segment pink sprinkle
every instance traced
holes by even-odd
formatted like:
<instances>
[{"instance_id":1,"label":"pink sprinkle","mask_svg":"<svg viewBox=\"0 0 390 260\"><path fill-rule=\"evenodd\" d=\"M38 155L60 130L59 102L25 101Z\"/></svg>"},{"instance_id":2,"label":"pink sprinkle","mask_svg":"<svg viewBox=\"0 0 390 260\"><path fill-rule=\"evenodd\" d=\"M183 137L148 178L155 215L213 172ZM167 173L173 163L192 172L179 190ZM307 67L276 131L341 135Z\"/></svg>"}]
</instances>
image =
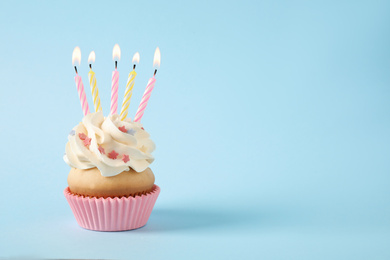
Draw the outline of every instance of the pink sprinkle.
<instances>
[{"instance_id":1,"label":"pink sprinkle","mask_svg":"<svg viewBox=\"0 0 390 260\"><path fill-rule=\"evenodd\" d=\"M91 138L87 137L85 137L84 141L83 139L84 146L89 147L89 146L91 143Z\"/></svg>"},{"instance_id":2,"label":"pink sprinkle","mask_svg":"<svg viewBox=\"0 0 390 260\"><path fill-rule=\"evenodd\" d=\"M129 160L130 162L129 155L125 155L124 153L122 161L123 159L124 163L127 163Z\"/></svg>"},{"instance_id":3,"label":"pink sprinkle","mask_svg":"<svg viewBox=\"0 0 390 260\"><path fill-rule=\"evenodd\" d=\"M100 145L99 144L98 149L101 154L105 154L105 152L104 148Z\"/></svg>"},{"instance_id":4,"label":"pink sprinkle","mask_svg":"<svg viewBox=\"0 0 390 260\"><path fill-rule=\"evenodd\" d=\"M127 131L125 127L126 126L121 126L123 127L118 127L119 130L125 133L127 133Z\"/></svg>"},{"instance_id":5,"label":"pink sprinkle","mask_svg":"<svg viewBox=\"0 0 390 260\"><path fill-rule=\"evenodd\" d=\"M81 140L85 140L87 136L88 135L86 135L83 133L79 133L79 137Z\"/></svg>"},{"instance_id":6,"label":"pink sprinkle","mask_svg":"<svg viewBox=\"0 0 390 260\"><path fill-rule=\"evenodd\" d=\"M108 154L108 157L111 159L117 159L117 157L119 154L114 151L116 150L114 150Z\"/></svg>"}]
</instances>

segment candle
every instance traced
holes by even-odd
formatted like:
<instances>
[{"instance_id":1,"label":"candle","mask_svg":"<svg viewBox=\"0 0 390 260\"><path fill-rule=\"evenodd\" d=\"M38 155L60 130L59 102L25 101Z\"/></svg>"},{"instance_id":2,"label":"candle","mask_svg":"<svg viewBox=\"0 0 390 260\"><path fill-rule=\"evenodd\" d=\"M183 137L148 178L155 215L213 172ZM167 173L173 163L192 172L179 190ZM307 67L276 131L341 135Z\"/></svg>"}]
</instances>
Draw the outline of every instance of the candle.
<instances>
[{"instance_id":1,"label":"candle","mask_svg":"<svg viewBox=\"0 0 390 260\"><path fill-rule=\"evenodd\" d=\"M115 45L113 49L113 59L115 63L115 69L112 73L112 78L111 97L111 110L110 114L113 115L117 113L118 99L118 89L119 73L117 70L117 62L118 60L119 62L121 53L120 48L118 44L115 44Z\"/></svg>"},{"instance_id":2,"label":"candle","mask_svg":"<svg viewBox=\"0 0 390 260\"><path fill-rule=\"evenodd\" d=\"M129 74L124 97L120 114L120 119L123 120L127 117L129 105L130 105L130 100L132 96L132 93L136 76L137 74L135 71L136 64L134 63L139 63L140 57L139 53L137 52L136 52L133 57L133 61L132 59L133 65L133 72L132 70Z\"/></svg>"},{"instance_id":3,"label":"candle","mask_svg":"<svg viewBox=\"0 0 390 260\"><path fill-rule=\"evenodd\" d=\"M84 116L88 114L89 112L89 108L88 103L86 99L86 95L84 89L83 83L81 78L78 74L77 68L75 64L76 60L80 66L81 58L81 51L79 47L75 47L75 48L72 55L72 63L74 66L76 74L75 79L77 89L80 101L84 115Z\"/></svg>"},{"instance_id":4,"label":"candle","mask_svg":"<svg viewBox=\"0 0 390 260\"><path fill-rule=\"evenodd\" d=\"M102 111L102 109L100 101L99 93L96 80L95 74L92 70L92 63L96 62L95 61L95 53L96 52L92 51L89 56L88 61L90 69L89 73L88 74L89 82L91 89L95 111L96 112Z\"/></svg>"},{"instance_id":5,"label":"candle","mask_svg":"<svg viewBox=\"0 0 390 260\"><path fill-rule=\"evenodd\" d=\"M154 58L153 66L156 67L153 77L149 79L149 80L144 93L140 104L137 111L136 115L134 119L134 122L140 122L143 115L152 91L154 87L156 79L155 78L156 72L157 74L157 69L160 65L161 56L159 48L157 47L155 51Z\"/></svg>"}]
</instances>

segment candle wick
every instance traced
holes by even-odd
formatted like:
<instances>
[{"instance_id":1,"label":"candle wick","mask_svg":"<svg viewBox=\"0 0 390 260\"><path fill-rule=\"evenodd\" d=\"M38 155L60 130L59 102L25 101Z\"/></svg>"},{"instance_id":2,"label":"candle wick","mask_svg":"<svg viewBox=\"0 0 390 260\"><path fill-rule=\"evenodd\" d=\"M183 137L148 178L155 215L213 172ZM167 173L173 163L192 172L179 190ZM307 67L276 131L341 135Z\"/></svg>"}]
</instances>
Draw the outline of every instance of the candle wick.
<instances>
[{"instance_id":1,"label":"candle wick","mask_svg":"<svg viewBox=\"0 0 390 260\"><path fill-rule=\"evenodd\" d=\"M92 69L92 64L89 64L90 69Z\"/></svg>"},{"instance_id":2,"label":"candle wick","mask_svg":"<svg viewBox=\"0 0 390 260\"><path fill-rule=\"evenodd\" d=\"M154 73L154 77L156 75L157 71L157 69L155 69Z\"/></svg>"},{"instance_id":3,"label":"candle wick","mask_svg":"<svg viewBox=\"0 0 390 260\"><path fill-rule=\"evenodd\" d=\"M135 70L136 66L136 64L133 65L133 70Z\"/></svg>"},{"instance_id":4,"label":"candle wick","mask_svg":"<svg viewBox=\"0 0 390 260\"><path fill-rule=\"evenodd\" d=\"M76 74L78 74L77 67L75 65L74 67Z\"/></svg>"},{"instance_id":5,"label":"candle wick","mask_svg":"<svg viewBox=\"0 0 390 260\"><path fill-rule=\"evenodd\" d=\"M115 61L115 69L117 69L117 61Z\"/></svg>"}]
</instances>

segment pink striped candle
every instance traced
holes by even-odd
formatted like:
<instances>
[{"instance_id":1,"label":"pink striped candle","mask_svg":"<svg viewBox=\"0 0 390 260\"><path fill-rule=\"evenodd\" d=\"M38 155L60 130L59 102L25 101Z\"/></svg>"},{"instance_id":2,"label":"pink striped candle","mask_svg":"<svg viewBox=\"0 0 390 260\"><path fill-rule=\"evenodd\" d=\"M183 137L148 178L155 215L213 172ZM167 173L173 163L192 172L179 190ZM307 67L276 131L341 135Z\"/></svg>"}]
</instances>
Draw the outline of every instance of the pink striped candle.
<instances>
[{"instance_id":1,"label":"pink striped candle","mask_svg":"<svg viewBox=\"0 0 390 260\"><path fill-rule=\"evenodd\" d=\"M156 80L154 76L151 78L150 78L147 85L143 96L140 104L137 111L136 115L134 119L134 122L140 122L141 119L144 113L144 111L146 107L151 94L154 87L155 83Z\"/></svg>"},{"instance_id":2,"label":"pink striped candle","mask_svg":"<svg viewBox=\"0 0 390 260\"><path fill-rule=\"evenodd\" d=\"M110 114L112 115L117 113L118 101L118 86L119 76L119 72L115 69L112 74L112 78L111 97L111 112Z\"/></svg>"},{"instance_id":3,"label":"pink striped candle","mask_svg":"<svg viewBox=\"0 0 390 260\"><path fill-rule=\"evenodd\" d=\"M121 52L120 48L118 44L115 44L113 50L113 59L115 62L115 69L112 74L112 78L111 97L111 109L110 114L112 115L117 114L118 100L118 89L119 73L117 70L117 61L119 61L120 60Z\"/></svg>"},{"instance_id":4,"label":"pink striped candle","mask_svg":"<svg viewBox=\"0 0 390 260\"><path fill-rule=\"evenodd\" d=\"M84 115L84 116L88 114L89 112L89 108L84 89L84 86L81 77L78 75L77 68L75 65L76 61L80 66L81 58L81 51L79 47L75 47L75 48L72 55L72 64L74 65L75 73L76 71L75 81L79 97Z\"/></svg>"},{"instance_id":5,"label":"pink striped candle","mask_svg":"<svg viewBox=\"0 0 390 260\"><path fill-rule=\"evenodd\" d=\"M153 63L153 65L156 69L155 69L153 77L149 79L149 80L144 93L136 114L134 120L134 122L140 122L143 115L149 99L153 89L156 81L155 76L157 72L157 68L160 66L161 55L160 52L159 48L157 47L155 51Z\"/></svg>"},{"instance_id":6,"label":"pink striped candle","mask_svg":"<svg viewBox=\"0 0 390 260\"><path fill-rule=\"evenodd\" d=\"M86 98L86 93L85 95L84 86L81 78L82 77L77 74L76 73L75 80L79 97L84 115L85 117L89 112L89 107L88 102Z\"/></svg>"}]
</instances>

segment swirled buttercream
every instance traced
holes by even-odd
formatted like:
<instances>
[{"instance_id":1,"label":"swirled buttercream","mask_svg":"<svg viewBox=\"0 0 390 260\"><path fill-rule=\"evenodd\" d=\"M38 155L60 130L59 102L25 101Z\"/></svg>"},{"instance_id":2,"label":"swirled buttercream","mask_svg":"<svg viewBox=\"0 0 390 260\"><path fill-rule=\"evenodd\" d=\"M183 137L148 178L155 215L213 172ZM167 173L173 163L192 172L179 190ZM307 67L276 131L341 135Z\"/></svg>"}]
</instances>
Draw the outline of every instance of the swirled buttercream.
<instances>
[{"instance_id":1,"label":"swirled buttercream","mask_svg":"<svg viewBox=\"0 0 390 260\"><path fill-rule=\"evenodd\" d=\"M80 124L74 127L68 137L68 142L66 145L66 152L64 156L65 162L72 167L80 169L87 169L97 167L103 176L107 177L114 176L124 171L128 171L130 167L138 172L144 171L155 159L151 154L155 148L154 142L150 139L150 135L143 129L141 124L127 119L121 121L118 115L111 115L105 118L100 111L95 113L91 113L85 116Z\"/></svg>"}]
</instances>

